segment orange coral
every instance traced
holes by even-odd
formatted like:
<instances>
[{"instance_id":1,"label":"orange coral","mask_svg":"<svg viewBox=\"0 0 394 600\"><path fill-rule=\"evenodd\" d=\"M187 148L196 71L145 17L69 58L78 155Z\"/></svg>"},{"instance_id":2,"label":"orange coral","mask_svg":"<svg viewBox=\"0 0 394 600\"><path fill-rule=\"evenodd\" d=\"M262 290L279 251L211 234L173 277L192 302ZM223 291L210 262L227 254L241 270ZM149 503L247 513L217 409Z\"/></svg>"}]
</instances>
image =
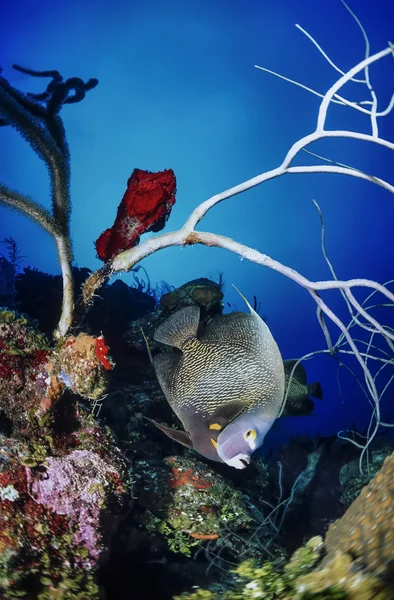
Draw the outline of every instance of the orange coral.
<instances>
[{"instance_id":1,"label":"orange coral","mask_svg":"<svg viewBox=\"0 0 394 600\"><path fill-rule=\"evenodd\" d=\"M172 488L176 488L180 487L184 485L188 485L193 487L197 489L208 489L212 486L212 482L210 482L196 473L193 472L192 469L182 469L175 467L171 467L171 475L170 484Z\"/></svg>"},{"instance_id":2,"label":"orange coral","mask_svg":"<svg viewBox=\"0 0 394 600\"><path fill-rule=\"evenodd\" d=\"M219 538L219 534L218 533L206 534L194 532L195 533L190 533L190 537L201 540L215 540Z\"/></svg>"}]
</instances>

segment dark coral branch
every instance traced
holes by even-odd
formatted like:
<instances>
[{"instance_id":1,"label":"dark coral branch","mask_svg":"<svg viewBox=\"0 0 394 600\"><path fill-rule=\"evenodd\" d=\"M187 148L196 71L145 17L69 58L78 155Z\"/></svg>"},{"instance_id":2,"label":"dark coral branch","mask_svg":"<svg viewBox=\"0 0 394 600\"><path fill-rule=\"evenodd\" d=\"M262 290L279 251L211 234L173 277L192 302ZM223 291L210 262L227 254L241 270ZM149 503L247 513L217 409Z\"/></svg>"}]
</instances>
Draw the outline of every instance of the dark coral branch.
<instances>
[{"instance_id":1,"label":"dark coral branch","mask_svg":"<svg viewBox=\"0 0 394 600\"><path fill-rule=\"evenodd\" d=\"M24 94L9 84L5 78L0 77L0 85L2 89L1 108L5 115L0 121L0 125L12 125L18 129L48 166L51 175L53 212L55 218L62 226L65 235L69 235L68 229L71 208L69 196L69 150L62 120L58 114L64 104L79 102L85 97L86 92L97 86L99 80L91 78L86 83L78 77L73 77L64 81L62 76L57 70L39 71L26 68L19 65L13 65L14 70L36 77L52 78L45 92L37 94L30 93Z\"/></svg>"},{"instance_id":2,"label":"dark coral branch","mask_svg":"<svg viewBox=\"0 0 394 600\"><path fill-rule=\"evenodd\" d=\"M62 124L59 118L55 115L51 118L41 114L37 109L38 103L29 99L18 90L13 87L4 77L0 77L0 110L9 124L18 130L48 167L51 179L52 200L54 216L57 220L65 235L69 235L70 200L69 195L69 152Z\"/></svg>"},{"instance_id":3,"label":"dark coral branch","mask_svg":"<svg viewBox=\"0 0 394 600\"><path fill-rule=\"evenodd\" d=\"M42 227L52 235L60 234L56 222L49 211L31 199L24 195L19 194L17 191L13 190L2 184L0 184L0 204L6 205L10 208L30 217L35 221L40 223Z\"/></svg>"},{"instance_id":4,"label":"dark coral branch","mask_svg":"<svg viewBox=\"0 0 394 600\"><path fill-rule=\"evenodd\" d=\"M76 77L68 78L65 82L63 77L57 70L39 71L25 68L18 65L13 65L13 68L23 73L36 77L40 77L51 78L52 80L47 86L46 91L38 94L32 93L28 93L29 98L47 103L47 111L51 113L59 112L63 104L79 102L85 98L86 92L92 89L98 85L98 79L94 78L90 78L86 83L80 78ZM71 91L75 94L69 95Z\"/></svg>"},{"instance_id":5,"label":"dark coral branch","mask_svg":"<svg viewBox=\"0 0 394 600\"><path fill-rule=\"evenodd\" d=\"M69 226L71 210L70 193L70 154L63 123L59 113L63 104L76 102L83 99L87 91L94 88L99 81L91 78L85 83L80 78L74 77L65 81L58 71L37 71L14 64L15 70L31 76L52 78L45 92L40 94L23 93L11 85L6 78L0 75L0 125L10 125L19 131L46 165L49 171L51 182L52 214L28 198L3 186L0 189L0 201L30 216L54 236L56 244L63 277L64 289L63 307L58 334L64 336L71 324L74 305L71 270L72 250Z\"/></svg>"}]
</instances>

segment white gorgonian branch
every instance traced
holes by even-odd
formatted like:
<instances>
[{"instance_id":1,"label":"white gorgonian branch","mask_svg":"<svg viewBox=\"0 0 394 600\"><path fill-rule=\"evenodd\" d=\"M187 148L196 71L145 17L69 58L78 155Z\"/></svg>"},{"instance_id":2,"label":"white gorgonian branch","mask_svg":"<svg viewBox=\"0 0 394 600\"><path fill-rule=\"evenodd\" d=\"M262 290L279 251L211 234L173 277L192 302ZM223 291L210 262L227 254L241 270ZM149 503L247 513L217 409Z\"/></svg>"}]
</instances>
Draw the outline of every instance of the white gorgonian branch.
<instances>
[{"instance_id":1,"label":"white gorgonian branch","mask_svg":"<svg viewBox=\"0 0 394 600\"><path fill-rule=\"evenodd\" d=\"M179 230L155 236L136 246L119 254L88 279L84 288L84 302L88 304L99 286L110 276L117 272L128 271L144 258L166 247L198 244L220 247L258 264L279 272L307 290L316 302L318 319L324 333L330 355L344 350L342 346L346 343L357 360L362 370L368 392L372 400L375 424L365 443L359 445L362 449L361 461L380 425L380 399L375 380L367 364L372 352L372 345L368 346L367 352L361 352L350 333L351 326L358 325L383 336L392 352L394 335L392 330L381 325L355 298L352 291L355 287L370 288L372 293L379 292L394 305L394 294L385 286L367 279L354 279L343 281L335 278L325 281L311 281L295 270L258 251L227 237L213 233L196 231L196 227L209 210L221 202L272 179L289 174L324 173L340 174L358 178L381 187L394 195L394 184L360 170L319 157L332 164L305 166L292 166L293 160L312 143L326 138L346 138L376 144L394 152L394 143L378 136L377 118L387 115L394 106L394 93L386 110L378 114L376 97L371 91L368 67L388 56L394 56L393 44L373 55L369 55L369 43L366 38L365 58L346 73L337 68L308 33L302 30L312 41L328 62L342 75L322 96L315 130L294 143L279 166L256 176L210 198L195 208L185 223ZM325 130L328 109L331 103L339 103L368 115L371 121L372 135L348 130ZM346 326L322 299L319 291L339 289L346 300L351 319L350 325ZM339 92L350 81L364 83L372 95L372 100L361 102L372 107L367 109L345 99ZM323 314L340 329L340 335L337 344L333 345L323 318ZM264 68L258 67L318 95L315 91ZM365 80L355 78L360 72L364 72ZM365 323L361 323L359 316L365 318Z\"/></svg>"}]
</instances>

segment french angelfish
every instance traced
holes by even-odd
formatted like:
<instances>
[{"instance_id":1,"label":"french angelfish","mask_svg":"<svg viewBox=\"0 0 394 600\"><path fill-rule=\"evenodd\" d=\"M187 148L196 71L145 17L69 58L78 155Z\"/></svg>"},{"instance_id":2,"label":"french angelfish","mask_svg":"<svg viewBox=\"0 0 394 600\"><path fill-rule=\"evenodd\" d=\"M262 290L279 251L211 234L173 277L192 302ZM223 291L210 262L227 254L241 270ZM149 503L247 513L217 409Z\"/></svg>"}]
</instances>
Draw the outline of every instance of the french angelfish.
<instances>
[{"instance_id":1,"label":"french angelfish","mask_svg":"<svg viewBox=\"0 0 394 600\"><path fill-rule=\"evenodd\" d=\"M244 468L249 464L252 453L263 444L264 438L282 408L285 382L283 361L278 347L267 325L245 300L250 310L250 314L239 312L217 316L210 321L201 336L198 336L200 313L199 306L188 306L171 315L155 332L154 339L181 351L159 353L152 360L157 377L168 402L182 423L185 430L175 430L152 421L157 427L171 438L212 460L226 463L238 469Z\"/></svg>"},{"instance_id":2,"label":"french angelfish","mask_svg":"<svg viewBox=\"0 0 394 600\"><path fill-rule=\"evenodd\" d=\"M290 382L290 386L287 395L286 403L281 416L303 416L311 414L314 409L314 403L310 396L320 399L324 398L321 386L318 381L307 385L307 377L305 369L300 362L294 370L293 369L297 361L295 360L284 360L285 382L285 395Z\"/></svg>"}]
</instances>

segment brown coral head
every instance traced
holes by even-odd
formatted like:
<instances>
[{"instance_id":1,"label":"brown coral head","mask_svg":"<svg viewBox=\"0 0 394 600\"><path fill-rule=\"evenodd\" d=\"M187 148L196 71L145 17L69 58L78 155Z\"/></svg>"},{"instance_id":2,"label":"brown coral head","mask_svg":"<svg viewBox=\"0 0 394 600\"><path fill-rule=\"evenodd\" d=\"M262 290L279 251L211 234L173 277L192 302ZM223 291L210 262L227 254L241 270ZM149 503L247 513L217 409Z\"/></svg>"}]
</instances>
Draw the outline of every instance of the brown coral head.
<instances>
[{"instance_id":1,"label":"brown coral head","mask_svg":"<svg viewBox=\"0 0 394 600\"><path fill-rule=\"evenodd\" d=\"M103 337L97 338L83 333L76 337L70 336L66 341L62 349L59 354L58 364L59 378L63 383L75 393L92 400L97 400L105 394L108 384L107 370L113 365L107 355L108 348L105 343Z\"/></svg>"},{"instance_id":2,"label":"brown coral head","mask_svg":"<svg viewBox=\"0 0 394 600\"><path fill-rule=\"evenodd\" d=\"M394 572L394 454L386 458L380 471L362 490L360 494L347 510L342 518L330 525L325 540L325 545L328 557L339 548L345 553L362 562L370 573L380 576L392 577Z\"/></svg>"}]
</instances>

